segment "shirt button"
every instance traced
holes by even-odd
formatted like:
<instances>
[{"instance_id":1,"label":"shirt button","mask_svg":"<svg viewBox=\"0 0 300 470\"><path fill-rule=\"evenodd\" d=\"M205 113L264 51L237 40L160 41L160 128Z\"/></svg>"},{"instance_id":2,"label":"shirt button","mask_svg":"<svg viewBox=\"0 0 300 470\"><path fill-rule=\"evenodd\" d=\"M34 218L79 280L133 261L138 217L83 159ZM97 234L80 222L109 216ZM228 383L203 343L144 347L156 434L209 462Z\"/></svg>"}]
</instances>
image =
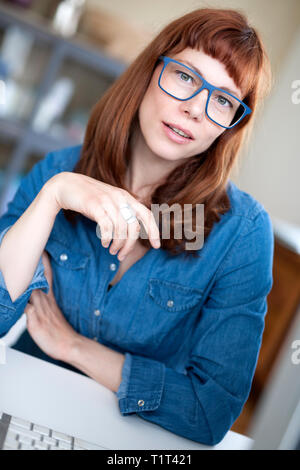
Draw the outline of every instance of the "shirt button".
<instances>
[{"instance_id":1,"label":"shirt button","mask_svg":"<svg viewBox=\"0 0 300 470\"><path fill-rule=\"evenodd\" d=\"M100 315L100 311L101 310L98 309L94 310L94 314L95 316L99 316Z\"/></svg>"},{"instance_id":2,"label":"shirt button","mask_svg":"<svg viewBox=\"0 0 300 470\"><path fill-rule=\"evenodd\" d=\"M96 337L92 338L96 341L99 339Z\"/></svg>"},{"instance_id":3,"label":"shirt button","mask_svg":"<svg viewBox=\"0 0 300 470\"><path fill-rule=\"evenodd\" d=\"M173 300L168 300L167 305L169 307L173 307L174 303Z\"/></svg>"},{"instance_id":4,"label":"shirt button","mask_svg":"<svg viewBox=\"0 0 300 470\"><path fill-rule=\"evenodd\" d=\"M60 260L62 261L66 261L68 258L67 254L66 253L62 253L60 256Z\"/></svg>"},{"instance_id":5,"label":"shirt button","mask_svg":"<svg viewBox=\"0 0 300 470\"><path fill-rule=\"evenodd\" d=\"M138 406L144 406L144 401L143 400L139 400L138 402Z\"/></svg>"},{"instance_id":6,"label":"shirt button","mask_svg":"<svg viewBox=\"0 0 300 470\"><path fill-rule=\"evenodd\" d=\"M110 269L111 271L115 271L116 269L116 264L115 263L111 263L110 265Z\"/></svg>"}]
</instances>

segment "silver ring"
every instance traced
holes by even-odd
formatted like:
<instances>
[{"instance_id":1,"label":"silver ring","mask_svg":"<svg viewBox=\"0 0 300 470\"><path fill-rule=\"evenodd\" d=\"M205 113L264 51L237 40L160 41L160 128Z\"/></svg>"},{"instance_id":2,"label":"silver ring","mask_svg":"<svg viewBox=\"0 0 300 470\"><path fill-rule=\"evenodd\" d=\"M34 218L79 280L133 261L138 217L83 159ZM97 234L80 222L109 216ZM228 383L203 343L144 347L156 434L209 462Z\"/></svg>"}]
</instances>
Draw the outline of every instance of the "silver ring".
<instances>
[{"instance_id":1,"label":"silver ring","mask_svg":"<svg viewBox=\"0 0 300 470\"><path fill-rule=\"evenodd\" d=\"M122 204L119 208L122 216L127 223L129 224L135 222L137 219L135 215L135 213L132 207L127 203L126 204Z\"/></svg>"},{"instance_id":2,"label":"silver ring","mask_svg":"<svg viewBox=\"0 0 300 470\"><path fill-rule=\"evenodd\" d=\"M132 207L127 203L126 204L122 204L119 208L122 216L128 224L135 222L137 219L135 215L135 213ZM97 222L96 229L96 234L99 239L101 239L101 230L99 225ZM112 237L114 236L114 232L113 230Z\"/></svg>"}]
</instances>

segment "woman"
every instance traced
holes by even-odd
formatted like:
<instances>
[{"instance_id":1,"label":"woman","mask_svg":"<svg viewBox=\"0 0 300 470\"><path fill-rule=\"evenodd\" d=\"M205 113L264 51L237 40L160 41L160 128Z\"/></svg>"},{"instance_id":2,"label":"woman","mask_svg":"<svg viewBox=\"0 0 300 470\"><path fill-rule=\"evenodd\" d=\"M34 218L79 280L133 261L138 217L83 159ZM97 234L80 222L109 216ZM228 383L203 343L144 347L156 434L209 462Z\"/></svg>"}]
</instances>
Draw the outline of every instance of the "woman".
<instances>
[{"instance_id":1,"label":"woman","mask_svg":"<svg viewBox=\"0 0 300 470\"><path fill-rule=\"evenodd\" d=\"M257 109L270 84L270 67L260 38L241 13L233 10L198 9L167 25L97 103L92 111L83 145L52 152L36 165L22 181L17 194L0 220L1 313L0 334L5 334L25 310L28 328L14 347L84 373L116 393L122 415L134 413L177 434L204 444L213 445L221 440L239 415L249 393L263 333L268 294L272 286L273 234L270 218L263 206L250 195L238 189L229 178ZM172 205L192 204L192 222L204 230L204 245L188 247L185 234L180 238L174 236L175 220L170 221L171 237L161 237L161 227L153 215L151 204L164 204L171 210ZM204 204L204 227L197 222L194 208Z\"/></svg>"}]
</instances>

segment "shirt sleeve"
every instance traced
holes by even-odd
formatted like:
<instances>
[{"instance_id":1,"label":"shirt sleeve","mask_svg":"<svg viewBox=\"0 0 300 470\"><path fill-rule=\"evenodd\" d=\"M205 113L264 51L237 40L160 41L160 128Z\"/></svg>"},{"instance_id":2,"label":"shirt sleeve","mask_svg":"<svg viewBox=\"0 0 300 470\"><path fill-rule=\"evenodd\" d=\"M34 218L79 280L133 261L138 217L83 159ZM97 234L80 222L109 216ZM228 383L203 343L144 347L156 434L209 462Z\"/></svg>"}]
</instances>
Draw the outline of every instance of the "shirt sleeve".
<instances>
[{"instance_id":1,"label":"shirt sleeve","mask_svg":"<svg viewBox=\"0 0 300 470\"><path fill-rule=\"evenodd\" d=\"M240 235L226 255L216 274L214 283L200 312L193 335L190 353L185 369L185 373L180 373L158 361L130 353L126 353L122 373L122 381L117 392L120 412L124 415L133 413L176 434L206 445L215 445L221 441L239 415L249 395L261 344L264 327L264 320L267 309L267 296L271 289L273 282L272 272L274 247L273 229L270 218L266 211L261 210L254 220L248 218Z\"/></svg>"},{"instance_id":2,"label":"shirt sleeve","mask_svg":"<svg viewBox=\"0 0 300 470\"><path fill-rule=\"evenodd\" d=\"M29 173L22 178L20 185L13 199L8 204L6 212L0 218L0 245L4 236L11 227L30 205L37 195L46 181L58 171L57 166L58 162L55 153L50 152L45 157L35 164ZM44 274L44 269L42 261L42 256L40 258L31 282L25 291L13 302L8 292L2 272L0 271L0 337L5 335L21 316L33 290L40 289L47 293L49 292L49 286Z\"/></svg>"},{"instance_id":3,"label":"shirt sleeve","mask_svg":"<svg viewBox=\"0 0 300 470\"><path fill-rule=\"evenodd\" d=\"M49 292L49 286L44 274L44 267L42 262L42 258L41 256L37 267L31 282L27 289L13 302L10 296L1 270L0 271L0 337L3 337L20 317L22 314L34 289L40 289L47 293ZM8 226L0 235L0 246L4 236L11 226Z\"/></svg>"}]
</instances>

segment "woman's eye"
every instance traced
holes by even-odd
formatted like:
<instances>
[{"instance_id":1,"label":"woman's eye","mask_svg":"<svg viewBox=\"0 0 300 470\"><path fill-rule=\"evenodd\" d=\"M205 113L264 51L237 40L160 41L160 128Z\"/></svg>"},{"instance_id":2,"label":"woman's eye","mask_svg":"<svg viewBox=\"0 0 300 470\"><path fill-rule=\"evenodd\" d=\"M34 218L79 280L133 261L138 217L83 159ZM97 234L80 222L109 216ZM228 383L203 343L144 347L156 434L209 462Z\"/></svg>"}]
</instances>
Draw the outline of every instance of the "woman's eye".
<instances>
[{"instance_id":1,"label":"woman's eye","mask_svg":"<svg viewBox=\"0 0 300 470\"><path fill-rule=\"evenodd\" d=\"M183 81L188 82L189 77L193 82L193 78L191 77L187 74L183 72L179 71L177 71L177 75L178 73L180 77ZM184 77L183 79L181 78Z\"/></svg>"},{"instance_id":2,"label":"woman's eye","mask_svg":"<svg viewBox=\"0 0 300 470\"><path fill-rule=\"evenodd\" d=\"M231 108L232 107L232 103L227 99L224 96L220 95L217 98L219 103L222 105L228 104Z\"/></svg>"}]
</instances>

